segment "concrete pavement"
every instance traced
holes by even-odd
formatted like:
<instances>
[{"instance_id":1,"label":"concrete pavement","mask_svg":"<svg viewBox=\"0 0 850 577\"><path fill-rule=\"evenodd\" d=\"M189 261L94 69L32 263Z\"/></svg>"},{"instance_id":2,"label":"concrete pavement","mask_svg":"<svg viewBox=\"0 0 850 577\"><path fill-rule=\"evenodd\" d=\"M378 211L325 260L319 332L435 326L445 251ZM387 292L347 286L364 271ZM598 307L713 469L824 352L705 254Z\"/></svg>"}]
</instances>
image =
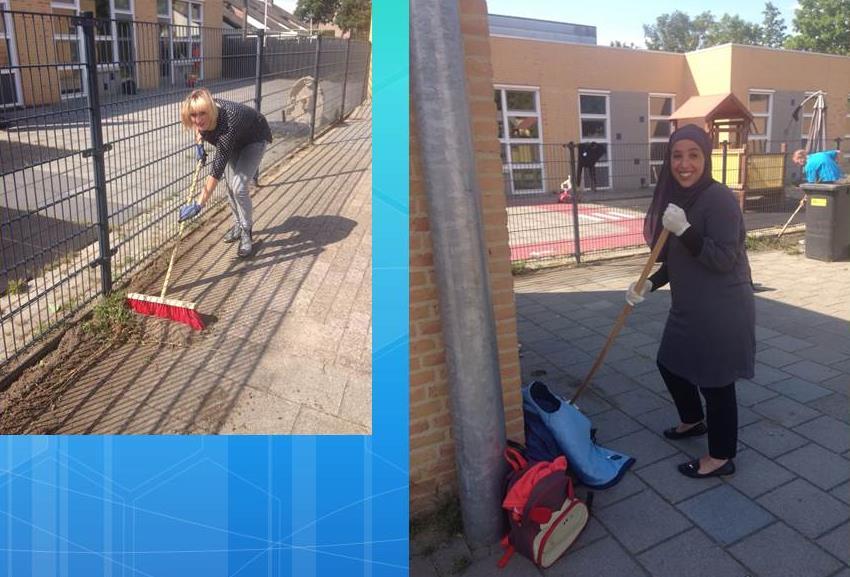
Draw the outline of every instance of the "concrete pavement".
<instances>
[{"instance_id":1,"label":"concrete pavement","mask_svg":"<svg viewBox=\"0 0 850 577\"><path fill-rule=\"evenodd\" d=\"M282 434L367 434L371 433L371 109L366 102L343 124L326 133L311 147L266 168L254 197L254 237L259 243L255 256L245 261L235 257L236 245L221 243L222 234L232 225L228 209L223 208L183 242L168 293L169 297L195 302L199 311L207 316L208 326L198 334L181 324L143 316L144 338L113 349L83 369L44 415L29 426L31 431L70 434L138 433L151 434L198 433ZM131 286L134 292L157 293L163 276L154 273L144 286Z\"/></svg>"},{"instance_id":2,"label":"concrete pavement","mask_svg":"<svg viewBox=\"0 0 850 577\"><path fill-rule=\"evenodd\" d=\"M598 442L636 457L636 464L615 487L595 493L591 522L564 558L547 570L539 572L528 560L516 554L506 569L497 570L498 548L471 553L459 537L433 551L412 545L411 573L412 577L463 576L651 577L850 577L850 371L850 262L824 263L779 250L750 252L754 280L762 290L757 293L757 365L755 378L738 382L739 444L736 475L722 479L692 480L679 475L676 465L706 452L706 437L677 442L667 441L659 432L678 418L654 363L669 304L669 290L653 294L633 312L596 379L578 403L598 429ZM515 278L523 382L540 379L566 397L586 374L623 305L625 289L638 275L645 256L534 273Z\"/></svg>"}]
</instances>

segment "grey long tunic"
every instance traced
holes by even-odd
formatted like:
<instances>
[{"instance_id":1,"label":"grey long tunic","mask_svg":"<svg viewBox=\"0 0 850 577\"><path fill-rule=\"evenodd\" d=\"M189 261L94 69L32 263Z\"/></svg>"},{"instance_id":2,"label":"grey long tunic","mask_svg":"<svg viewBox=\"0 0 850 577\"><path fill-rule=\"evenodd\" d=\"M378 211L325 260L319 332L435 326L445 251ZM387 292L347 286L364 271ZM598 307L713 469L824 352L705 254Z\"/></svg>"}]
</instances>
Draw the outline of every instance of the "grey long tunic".
<instances>
[{"instance_id":1,"label":"grey long tunic","mask_svg":"<svg viewBox=\"0 0 850 577\"><path fill-rule=\"evenodd\" d=\"M702 248L695 257L680 238L669 235L666 262L651 280L656 288L666 280L670 282L671 306L658 354L658 362L674 373L701 387L707 388L725 386L740 378L750 378L754 375L755 347L755 311L750 268L745 247L746 234L741 211L731 191L721 184L715 183L705 190L687 211L687 218L694 231L702 237Z\"/></svg>"}]
</instances>

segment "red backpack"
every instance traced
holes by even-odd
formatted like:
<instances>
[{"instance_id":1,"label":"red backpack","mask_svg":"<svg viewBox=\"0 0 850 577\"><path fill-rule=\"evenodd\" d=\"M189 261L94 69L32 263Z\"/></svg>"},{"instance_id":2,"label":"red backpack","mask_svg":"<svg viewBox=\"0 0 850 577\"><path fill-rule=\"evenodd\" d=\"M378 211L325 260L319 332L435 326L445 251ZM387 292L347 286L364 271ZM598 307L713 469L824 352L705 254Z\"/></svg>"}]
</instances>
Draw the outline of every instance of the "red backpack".
<instances>
[{"instance_id":1,"label":"red backpack","mask_svg":"<svg viewBox=\"0 0 850 577\"><path fill-rule=\"evenodd\" d=\"M562 556L579 535L588 522L589 514L587 505L575 496L572 480L568 475L566 457L562 455L551 461L528 462L519 450L509 446L505 451L505 457L512 469L507 478L507 488L503 506L507 513L509 530L500 542L505 552L497 564L501 568L506 566L514 552L518 551L540 567L547 568Z\"/></svg>"}]
</instances>

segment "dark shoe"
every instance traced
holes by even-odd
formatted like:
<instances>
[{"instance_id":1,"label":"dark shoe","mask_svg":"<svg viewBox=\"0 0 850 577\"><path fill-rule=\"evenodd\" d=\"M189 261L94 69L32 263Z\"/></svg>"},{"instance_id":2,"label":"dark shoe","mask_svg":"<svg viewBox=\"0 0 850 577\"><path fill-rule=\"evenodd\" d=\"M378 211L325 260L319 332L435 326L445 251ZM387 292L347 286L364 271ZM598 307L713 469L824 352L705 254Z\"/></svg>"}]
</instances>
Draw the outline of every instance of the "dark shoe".
<instances>
[{"instance_id":1,"label":"dark shoe","mask_svg":"<svg viewBox=\"0 0 850 577\"><path fill-rule=\"evenodd\" d=\"M232 243L240 240L241 236L241 225L235 225L224 235L223 240L226 243Z\"/></svg>"},{"instance_id":2,"label":"dark shoe","mask_svg":"<svg viewBox=\"0 0 850 577\"><path fill-rule=\"evenodd\" d=\"M685 438L704 435L707 431L705 423L701 422L682 432L677 431L677 427L672 427L663 431L663 435L668 439L677 440Z\"/></svg>"},{"instance_id":3,"label":"dark shoe","mask_svg":"<svg viewBox=\"0 0 850 577\"><path fill-rule=\"evenodd\" d=\"M243 229L241 233L239 245L237 252L237 255L241 258L245 258L251 255L253 247L252 243L251 230L249 229Z\"/></svg>"},{"instance_id":4,"label":"dark shoe","mask_svg":"<svg viewBox=\"0 0 850 577\"><path fill-rule=\"evenodd\" d=\"M735 471L735 465L731 458L723 465L708 473L702 474L699 473L700 461L697 459L692 461L678 465L678 469L680 473L688 477L697 479L718 476L725 476L733 474Z\"/></svg>"}]
</instances>

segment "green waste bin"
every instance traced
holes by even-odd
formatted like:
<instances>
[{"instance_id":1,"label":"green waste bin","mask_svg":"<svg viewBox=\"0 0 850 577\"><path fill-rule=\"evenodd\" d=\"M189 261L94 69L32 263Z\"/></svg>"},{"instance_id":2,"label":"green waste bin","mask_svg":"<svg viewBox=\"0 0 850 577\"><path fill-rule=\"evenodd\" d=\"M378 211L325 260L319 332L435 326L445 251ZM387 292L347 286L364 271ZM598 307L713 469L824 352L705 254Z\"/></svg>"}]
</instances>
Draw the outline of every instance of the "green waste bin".
<instances>
[{"instance_id":1,"label":"green waste bin","mask_svg":"<svg viewBox=\"0 0 850 577\"><path fill-rule=\"evenodd\" d=\"M806 221L805 252L807 258L829 262L850 259L850 182L833 184L804 184L800 186L807 196L806 211Z\"/></svg>"}]
</instances>

